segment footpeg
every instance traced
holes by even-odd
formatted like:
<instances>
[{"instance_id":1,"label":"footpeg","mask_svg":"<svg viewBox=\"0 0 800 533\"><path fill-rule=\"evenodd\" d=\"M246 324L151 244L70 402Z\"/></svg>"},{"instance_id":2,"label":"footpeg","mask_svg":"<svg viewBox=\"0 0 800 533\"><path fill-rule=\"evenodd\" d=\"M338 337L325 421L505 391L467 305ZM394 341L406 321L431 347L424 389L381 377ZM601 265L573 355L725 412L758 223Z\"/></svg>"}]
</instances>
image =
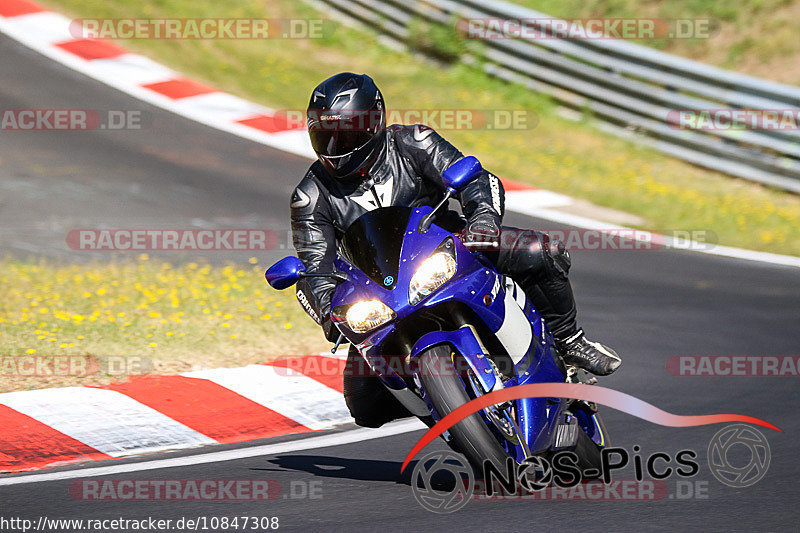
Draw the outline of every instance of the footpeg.
<instances>
[{"instance_id":1,"label":"footpeg","mask_svg":"<svg viewBox=\"0 0 800 533\"><path fill-rule=\"evenodd\" d=\"M597 378L592 376L590 377L587 371L577 367L573 366L566 366L567 376L565 381L568 383L580 383L589 385L593 385L597 383Z\"/></svg>"}]
</instances>

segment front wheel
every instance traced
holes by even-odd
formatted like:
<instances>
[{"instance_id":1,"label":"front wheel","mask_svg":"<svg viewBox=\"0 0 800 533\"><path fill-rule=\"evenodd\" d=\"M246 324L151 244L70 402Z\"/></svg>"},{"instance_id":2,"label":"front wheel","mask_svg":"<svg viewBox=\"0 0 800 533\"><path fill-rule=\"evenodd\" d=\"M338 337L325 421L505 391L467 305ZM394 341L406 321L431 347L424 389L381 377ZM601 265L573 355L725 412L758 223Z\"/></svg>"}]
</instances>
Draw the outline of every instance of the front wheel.
<instances>
[{"instance_id":1,"label":"front wheel","mask_svg":"<svg viewBox=\"0 0 800 533\"><path fill-rule=\"evenodd\" d=\"M437 345L426 350L419 356L420 366L420 378L431 403L442 418L471 400L465 389L465 384L457 373L451 357L452 351L448 345ZM501 471L505 471L507 453L479 413L474 413L456 424L449 431L453 438L453 447L465 455L477 473L482 474L484 461L489 459Z\"/></svg>"}]
</instances>

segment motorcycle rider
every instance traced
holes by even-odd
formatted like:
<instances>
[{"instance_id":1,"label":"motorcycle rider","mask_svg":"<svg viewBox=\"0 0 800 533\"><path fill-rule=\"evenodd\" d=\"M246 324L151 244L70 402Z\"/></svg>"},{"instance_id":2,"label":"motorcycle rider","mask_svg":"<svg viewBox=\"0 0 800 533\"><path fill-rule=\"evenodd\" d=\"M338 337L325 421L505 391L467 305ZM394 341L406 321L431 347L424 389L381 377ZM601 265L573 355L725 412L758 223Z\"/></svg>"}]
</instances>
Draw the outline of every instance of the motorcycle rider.
<instances>
[{"instance_id":1,"label":"motorcycle rider","mask_svg":"<svg viewBox=\"0 0 800 533\"><path fill-rule=\"evenodd\" d=\"M313 163L291 196L291 220L294 248L308 271L333 272L338 241L351 223L370 209L392 205L413 207L437 205L445 193L441 173L463 155L432 129L423 125L387 125L383 97L370 76L344 72L326 79L313 90L307 110L309 135L318 160ZM443 210L434 222L450 231L465 230L465 242L487 245L481 248L500 273L508 275L518 283L548 324L563 361L598 375L608 375L619 367L621 360L613 350L599 343L588 340L577 324L575 302L567 275L572 261L563 243L540 232L503 227L503 247L490 247L501 239L501 222L504 211L504 189L497 176L486 171L457 195L466 221L453 211ZM374 376L355 375L358 353L351 346L344 377L344 396L351 413L359 425L373 427L409 414ZM340 334L330 320L330 308L335 282L332 278L312 277L302 279L297 286L297 298L309 315L322 326L328 340L335 341Z\"/></svg>"}]
</instances>

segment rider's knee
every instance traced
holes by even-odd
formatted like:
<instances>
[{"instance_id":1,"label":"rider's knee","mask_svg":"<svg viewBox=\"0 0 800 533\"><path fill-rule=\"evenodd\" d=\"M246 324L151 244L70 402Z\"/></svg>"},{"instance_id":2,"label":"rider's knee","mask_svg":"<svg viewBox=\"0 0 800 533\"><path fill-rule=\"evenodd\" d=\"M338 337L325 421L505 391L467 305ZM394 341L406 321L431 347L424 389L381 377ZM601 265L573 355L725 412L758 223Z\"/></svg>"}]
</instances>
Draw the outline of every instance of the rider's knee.
<instances>
[{"instance_id":1,"label":"rider's knee","mask_svg":"<svg viewBox=\"0 0 800 533\"><path fill-rule=\"evenodd\" d=\"M547 234L539 232L530 232L528 238L518 248L517 253L521 253L525 264L525 270L536 275L548 277L566 277L571 267L571 257L563 241L556 239L551 239Z\"/></svg>"},{"instance_id":2,"label":"rider's knee","mask_svg":"<svg viewBox=\"0 0 800 533\"><path fill-rule=\"evenodd\" d=\"M571 257L564 242L560 240L551 240L547 249L548 260L552 262L552 267L560 274L564 276L568 275L571 265Z\"/></svg>"},{"instance_id":3,"label":"rider's knee","mask_svg":"<svg viewBox=\"0 0 800 533\"><path fill-rule=\"evenodd\" d=\"M412 415L381 383L379 378L371 376L345 376L344 385L344 397L346 405L356 424L363 427L377 428L388 422Z\"/></svg>"},{"instance_id":4,"label":"rider's knee","mask_svg":"<svg viewBox=\"0 0 800 533\"><path fill-rule=\"evenodd\" d=\"M522 256L526 271L551 276L556 275L567 276L571 265L571 259L568 251L563 241L551 238L545 233L534 231L530 231L525 234L525 239L519 239L516 244L516 252Z\"/></svg>"}]
</instances>

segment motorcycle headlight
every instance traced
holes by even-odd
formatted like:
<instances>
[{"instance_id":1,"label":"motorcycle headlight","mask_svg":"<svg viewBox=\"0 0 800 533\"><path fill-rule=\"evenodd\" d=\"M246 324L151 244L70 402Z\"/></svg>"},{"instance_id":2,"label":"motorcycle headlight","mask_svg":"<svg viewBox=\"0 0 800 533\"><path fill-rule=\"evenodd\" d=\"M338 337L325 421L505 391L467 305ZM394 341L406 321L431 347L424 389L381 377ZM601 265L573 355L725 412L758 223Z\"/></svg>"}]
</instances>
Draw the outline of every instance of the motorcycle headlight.
<instances>
[{"instance_id":1,"label":"motorcycle headlight","mask_svg":"<svg viewBox=\"0 0 800 533\"><path fill-rule=\"evenodd\" d=\"M411 305L415 305L444 284L455 274L457 265L454 254L454 247L450 239L441 246L422 263L412 278L409 287L409 301Z\"/></svg>"},{"instance_id":2,"label":"motorcycle headlight","mask_svg":"<svg viewBox=\"0 0 800 533\"><path fill-rule=\"evenodd\" d=\"M344 319L350 329L355 332L360 333L365 333L393 319L396 315L393 310L377 299L358 302L352 305L347 309Z\"/></svg>"}]
</instances>

